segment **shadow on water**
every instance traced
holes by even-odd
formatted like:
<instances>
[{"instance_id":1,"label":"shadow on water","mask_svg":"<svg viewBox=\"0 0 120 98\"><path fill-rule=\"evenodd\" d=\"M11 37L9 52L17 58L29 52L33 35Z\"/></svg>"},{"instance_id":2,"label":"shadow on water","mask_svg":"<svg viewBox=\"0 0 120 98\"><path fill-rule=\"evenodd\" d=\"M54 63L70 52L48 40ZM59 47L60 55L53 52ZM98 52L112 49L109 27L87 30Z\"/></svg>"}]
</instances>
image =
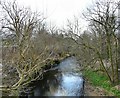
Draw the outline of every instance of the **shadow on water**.
<instances>
[{"instance_id":1,"label":"shadow on water","mask_svg":"<svg viewBox=\"0 0 120 98\"><path fill-rule=\"evenodd\" d=\"M45 74L44 72L43 79L35 82L31 85L32 89L27 93L28 98L33 98L33 96L83 96L84 94L84 80L81 73L75 70L81 69L80 68L80 67L75 58L76 57L70 57L65 59L59 64L58 64L57 68L54 69L56 70L51 70L46 72Z\"/></svg>"}]
</instances>

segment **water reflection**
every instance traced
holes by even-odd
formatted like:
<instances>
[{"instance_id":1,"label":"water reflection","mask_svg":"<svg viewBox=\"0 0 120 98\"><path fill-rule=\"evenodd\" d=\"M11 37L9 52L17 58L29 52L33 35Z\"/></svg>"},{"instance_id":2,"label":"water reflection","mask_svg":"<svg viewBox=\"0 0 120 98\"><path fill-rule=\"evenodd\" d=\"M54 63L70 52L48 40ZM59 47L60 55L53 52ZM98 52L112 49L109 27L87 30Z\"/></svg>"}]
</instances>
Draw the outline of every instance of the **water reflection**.
<instances>
[{"instance_id":1,"label":"water reflection","mask_svg":"<svg viewBox=\"0 0 120 98\"><path fill-rule=\"evenodd\" d=\"M83 78L79 76L72 73L67 73L62 75L62 80L60 85L57 91L56 93L55 91L55 96L82 96L83 94Z\"/></svg>"},{"instance_id":2,"label":"water reflection","mask_svg":"<svg viewBox=\"0 0 120 98\"><path fill-rule=\"evenodd\" d=\"M57 69L46 72L43 76L43 79L39 81L34 82L31 86L34 87L27 95L30 97L28 98L33 98L30 96L82 96L84 91L84 79L82 77L81 73L76 72L76 68L78 70L80 66L79 65L77 62L77 61L74 57L70 57L64 60L58 65Z\"/></svg>"}]
</instances>

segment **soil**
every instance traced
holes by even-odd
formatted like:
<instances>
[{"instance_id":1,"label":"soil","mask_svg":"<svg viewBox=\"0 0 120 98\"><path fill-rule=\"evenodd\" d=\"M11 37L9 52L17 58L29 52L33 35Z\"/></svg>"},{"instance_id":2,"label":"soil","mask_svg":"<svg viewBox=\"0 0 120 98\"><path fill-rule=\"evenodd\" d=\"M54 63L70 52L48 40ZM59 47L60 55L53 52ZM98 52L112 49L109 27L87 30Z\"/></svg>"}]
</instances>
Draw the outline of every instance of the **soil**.
<instances>
[{"instance_id":1,"label":"soil","mask_svg":"<svg viewBox=\"0 0 120 98\"><path fill-rule=\"evenodd\" d=\"M93 86L89 81L86 81L85 84L85 96L115 96L102 88Z\"/></svg>"}]
</instances>

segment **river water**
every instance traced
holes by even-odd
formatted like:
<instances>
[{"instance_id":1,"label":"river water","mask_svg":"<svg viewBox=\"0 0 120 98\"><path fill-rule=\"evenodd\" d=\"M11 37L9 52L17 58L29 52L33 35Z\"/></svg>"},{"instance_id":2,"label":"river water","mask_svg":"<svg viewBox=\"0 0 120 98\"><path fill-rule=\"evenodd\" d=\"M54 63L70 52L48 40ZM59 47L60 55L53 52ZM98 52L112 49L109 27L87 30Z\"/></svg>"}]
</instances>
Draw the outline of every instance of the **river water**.
<instances>
[{"instance_id":1,"label":"river water","mask_svg":"<svg viewBox=\"0 0 120 98\"><path fill-rule=\"evenodd\" d=\"M51 70L46 72L43 76L43 79L39 81L36 82L32 85L30 85L35 87L30 91L29 90L28 97L29 98L33 98L33 96L83 96L84 94L84 80L82 75L83 74L79 72L80 66L75 58L76 57L69 57L67 58L62 61L61 62L55 69L56 70Z\"/></svg>"}]
</instances>

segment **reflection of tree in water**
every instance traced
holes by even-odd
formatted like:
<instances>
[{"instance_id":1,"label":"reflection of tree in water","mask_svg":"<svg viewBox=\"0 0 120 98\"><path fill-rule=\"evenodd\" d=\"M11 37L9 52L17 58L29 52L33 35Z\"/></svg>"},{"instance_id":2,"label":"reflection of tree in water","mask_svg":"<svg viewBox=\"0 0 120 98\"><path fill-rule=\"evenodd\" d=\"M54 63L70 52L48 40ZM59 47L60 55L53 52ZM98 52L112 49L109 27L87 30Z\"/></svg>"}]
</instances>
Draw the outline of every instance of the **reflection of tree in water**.
<instances>
[{"instance_id":1,"label":"reflection of tree in water","mask_svg":"<svg viewBox=\"0 0 120 98\"><path fill-rule=\"evenodd\" d=\"M61 78L62 78L62 74L58 72L53 72L54 73L50 72L50 74L48 73L47 74L49 74L48 79L47 79L47 77L46 78L45 80L47 80L47 83L45 85L47 84L47 87L45 89L47 89L48 88L48 92L47 91L45 95L55 95L53 94L58 88L59 87L62 79ZM50 75L52 73L52 75ZM47 76L47 75L46 76Z\"/></svg>"},{"instance_id":2,"label":"reflection of tree in water","mask_svg":"<svg viewBox=\"0 0 120 98\"><path fill-rule=\"evenodd\" d=\"M43 79L30 84L30 87L28 87L28 88L26 91L28 92L24 93L26 92L22 93L22 95L26 96L28 96L26 95L37 96L52 95L53 95L53 94L58 88L60 84L62 79L60 78L62 78L62 74L59 72L57 71L59 70L55 70L51 71L47 71L45 74L44 72ZM29 90L28 90L29 88L31 89Z\"/></svg>"}]
</instances>

